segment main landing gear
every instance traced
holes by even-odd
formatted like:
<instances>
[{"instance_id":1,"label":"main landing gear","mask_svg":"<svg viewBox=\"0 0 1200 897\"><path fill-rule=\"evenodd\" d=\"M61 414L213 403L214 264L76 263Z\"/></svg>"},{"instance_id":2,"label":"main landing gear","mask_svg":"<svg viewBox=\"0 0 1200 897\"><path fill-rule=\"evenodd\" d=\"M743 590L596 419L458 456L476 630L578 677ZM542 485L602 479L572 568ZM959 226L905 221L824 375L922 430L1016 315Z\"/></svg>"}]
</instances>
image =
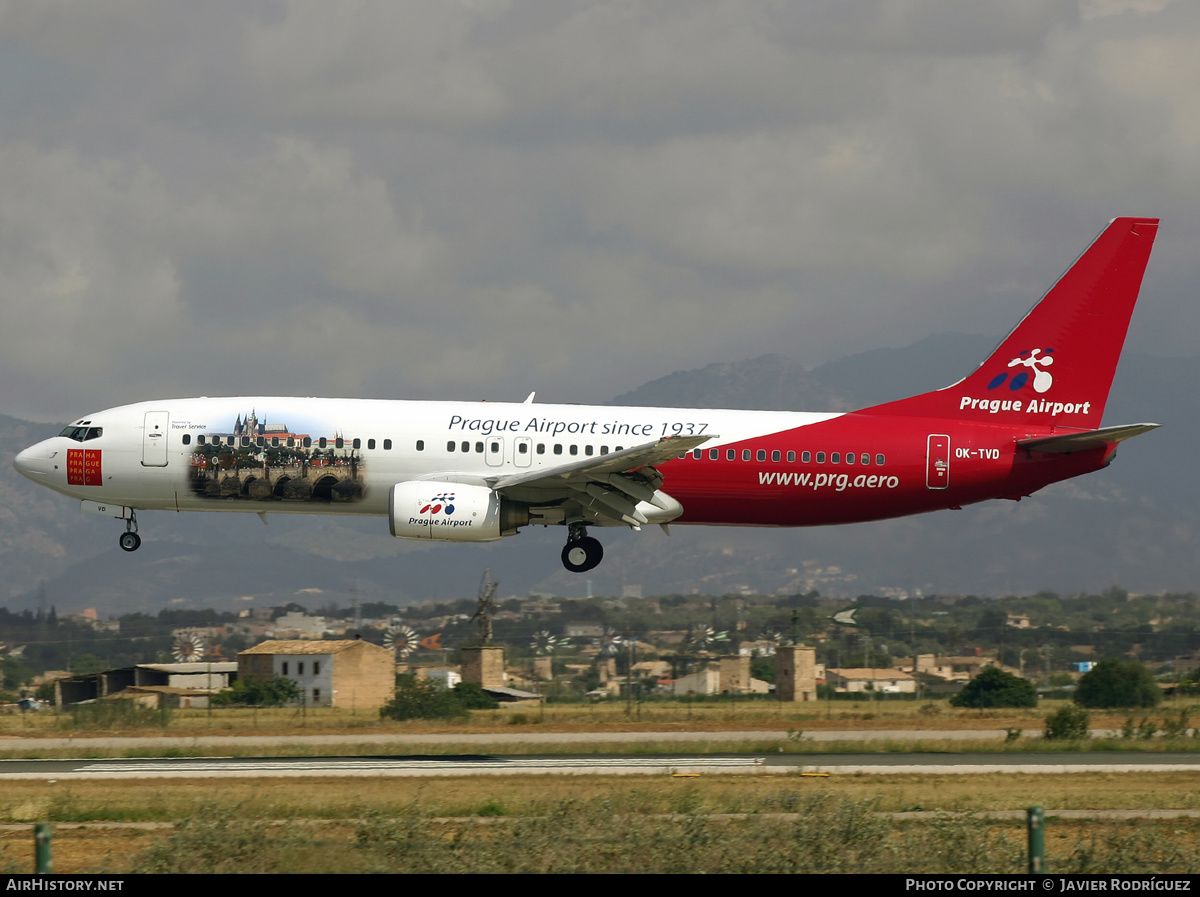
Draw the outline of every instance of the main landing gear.
<instances>
[{"instance_id":1,"label":"main landing gear","mask_svg":"<svg viewBox=\"0 0 1200 897\"><path fill-rule=\"evenodd\" d=\"M601 561L603 557L603 547L597 539L586 535L586 526L581 523L570 524L568 541L561 553L562 563L567 570L576 573L581 573L595 568Z\"/></svg>"},{"instance_id":2,"label":"main landing gear","mask_svg":"<svg viewBox=\"0 0 1200 897\"><path fill-rule=\"evenodd\" d=\"M119 544L122 549L128 552L136 551L141 546L141 539L138 530L135 511L130 508L130 516L126 521L126 531L119 538Z\"/></svg>"}]
</instances>

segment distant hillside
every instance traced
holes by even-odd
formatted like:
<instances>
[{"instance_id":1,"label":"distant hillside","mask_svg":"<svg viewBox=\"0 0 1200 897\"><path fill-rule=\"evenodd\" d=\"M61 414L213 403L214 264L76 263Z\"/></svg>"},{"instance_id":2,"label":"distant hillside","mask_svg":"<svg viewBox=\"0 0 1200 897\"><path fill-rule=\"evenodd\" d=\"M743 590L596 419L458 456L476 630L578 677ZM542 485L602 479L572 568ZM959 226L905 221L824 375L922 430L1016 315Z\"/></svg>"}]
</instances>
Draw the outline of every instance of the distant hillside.
<instances>
[{"instance_id":1,"label":"distant hillside","mask_svg":"<svg viewBox=\"0 0 1200 897\"><path fill-rule=\"evenodd\" d=\"M843 411L852 410L947 386L974 371L997 344L994 338L956 334L943 334L927 338L904 349L880 349L845 358L809 370L775 353L740 362L713 364L697 370L677 372L650 382L613 400L616 405L636 405L810 411Z\"/></svg>"},{"instance_id":2,"label":"distant hillside","mask_svg":"<svg viewBox=\"0 0 1200 897\"><path fill-rule=\"evenodd\" d=\"M613 400L614 404L628 406L693 407L777 410L845 411L852 408L845 396L816 378L801 366L776 353L741 362L713 364L697 370L677 372L646 384Z\"/></svg>"}]
</instances>

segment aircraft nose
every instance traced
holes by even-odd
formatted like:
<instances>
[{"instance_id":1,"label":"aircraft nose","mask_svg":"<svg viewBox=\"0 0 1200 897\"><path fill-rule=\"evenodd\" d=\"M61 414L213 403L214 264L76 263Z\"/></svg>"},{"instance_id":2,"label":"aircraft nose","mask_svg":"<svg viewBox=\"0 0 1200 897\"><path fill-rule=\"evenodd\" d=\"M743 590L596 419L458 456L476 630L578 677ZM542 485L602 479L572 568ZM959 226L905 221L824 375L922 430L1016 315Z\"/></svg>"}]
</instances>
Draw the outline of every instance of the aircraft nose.
<instances>
[{"instance_id":1,"label":"aircraft nose","mask_svg":"<svg viewBox=\"0 0 1200 897\"><path fill-rule=\"evenodd\" d=\"M13 463L16 470L25 477L33 479L46 476L49 472L50 466L50 452L44 443L39 443L24 450L17 454Z\"/></svg>"}]
</instances>

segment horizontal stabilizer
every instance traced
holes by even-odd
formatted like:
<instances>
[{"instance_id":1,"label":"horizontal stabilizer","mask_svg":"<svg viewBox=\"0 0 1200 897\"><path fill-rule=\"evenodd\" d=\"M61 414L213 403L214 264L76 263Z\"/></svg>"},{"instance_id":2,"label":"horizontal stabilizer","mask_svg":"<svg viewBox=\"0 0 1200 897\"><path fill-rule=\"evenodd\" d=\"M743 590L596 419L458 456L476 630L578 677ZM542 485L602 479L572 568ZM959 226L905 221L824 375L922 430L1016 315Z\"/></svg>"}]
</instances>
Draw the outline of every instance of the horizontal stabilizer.
<instances>
[{"instance_id":1,"label":"horizontal stabilizer","mask_svg":"<svg viewBox=\"0 0 1200 897\"><path fill-rule=\"evenodd\" d=\"M1068 453L1100 447L1105 445L1117 443L1157 428L1162 425L1152 423L1117 426L1081 432L1017 440L1018 447L1031 451L1054 453Z\"/></svg>"}]
</instances>

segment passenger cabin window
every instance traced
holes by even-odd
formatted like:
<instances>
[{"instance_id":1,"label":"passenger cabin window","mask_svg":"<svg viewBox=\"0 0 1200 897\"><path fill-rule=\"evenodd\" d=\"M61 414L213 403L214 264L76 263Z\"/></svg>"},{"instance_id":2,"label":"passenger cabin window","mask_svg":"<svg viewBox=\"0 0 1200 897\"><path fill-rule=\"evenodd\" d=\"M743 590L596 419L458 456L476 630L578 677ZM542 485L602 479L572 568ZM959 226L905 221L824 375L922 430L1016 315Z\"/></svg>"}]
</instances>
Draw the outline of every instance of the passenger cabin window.
<instances>
[{"instance_id":1,"label":"passenger cabin window","mask_svg":"<svg viewBox=\"0 0 1200 897\"><path fill-rule=\"evenodd\" d=\"M756 459L761 462L766 460L766 450L758 450L756 454Z\"/></svg>"},{"instance_id":2,"label":"passenger cabin window","mask_svg":"<svg viewBox=\"0 0 1200 897\"><path fill-rule=\"evenodd\" d=\"M319 448L326 448L328 443L327 438L323 437L320 437L318 442Z\"/></svg>"},{"instance_id":3,"label":"passenger cabin window","mask_svg":"<svg viewBox=\"0 0 1200 897\"><path fill-rule=\"evenodd\" d=\"M461 451L465 453L470 451L470 443L464 440L461 444Z\"/></svg>"},{"instance_id":4,"label":"passenger cabin window","mask_svg":"<svg viewBox=\"0 0 1200 897\"><path fill-rule=\"evenodd\" d=\"M863 465L870 465L870 455L867 453L862 453L860 460Z\"/></svg>"},{"instance_id":5,"label":"passenger cabin window","mask_svg":"<svg viewBox=\"0 0 1200 897\"><path fill-rule=\"evenodd\" d=\"M732 449L728 449L726 455L727 460L732 461L736 459L736 450Z\"/></svg>"},{"instance_id":6,"label":"passenger cabin window","mask_svg":"<svg viewBox=\"0 0 1200 897\"><path fill-rule=\"evenodd\" d=\"M545 444L538 443L536 447L536 453L540 455L545 453Z\"/></svg>"},{"instance_id":7,"label":"passenger cabin window","mask_svg":"<svg viewBox=\"0 0 1200 897\"><path fill-rule=\"evenodd\" d=\"M226 445L231 447L235 445L235 437L231 435L226 437Z\"/></svg>"},{"instance_id":8,"label":"passenger cabin window","mask_svg":"<svg viewBox=\"0 0 1200 897\"><path fill-rule=\"evenodd\" d=\"M853 465L855 462L855 453L846 453L845 460L847 464Z\"/></svg>"},{"instance_id":9,"label":"passenger cabin window","mask_svg":"<svg viewBox=\"0 0 1200 897\"><path fill-rule=\"evenodd\" d=\"M373 451L376 447L376 440L372 438L368 440L368 449ZM357 444L355 447L358 448ZM354 440L357 442L359 440Z\"/></svg>"},{"instance_id":10,"label":"passenger cabin window","mask_svg":"<svg viewBox=\"0 0 1200 897\"><path fill-rule=\"evenodd\" d=\"M796 459L796 455L795 451L789 451L787 454L787 461L792 464Z\"/></svg>"},{"instance_id":11,"label":"passenger cabin window","mask_svg":"<svg viewBox=\"0 0 1200 897\"><path fill-rule=\"evenodd\" d=\"M876 465L883 466L885 462L885 456L882 454L876 454L875 458L876 460Z\"/></svg>"},{"instance_id":12,"label":"passenger cabin window","mask_svg":"<svg viewBox=\"0 0 1200 897\"><path fill-rule=\"evenodd\" d=\"M244 447L248 447L250 444L250 437L244 436L241 439L241 445Z\"/></svg>"},{"instance_id":13,"label":"passenger cabin window","mask_svg":"<svg viewBox=\"0 0 1200 897\"><path fill-rule=\"evenodd\" d=\"M831 455L830 460L832 464L836 464L840 463L840 453L834 451Z\"/></svg>"},{"instance_id":14,"label":"passenger cabin window","mask_svg":"<svg viewBox=\"0 0 1200 897\"><path fill-rule=\"evenodd\" d=\"M801 461L806 464L811 462L811 453L808 451L803 451L801 455Z\"/></svg>"},{"instance_id":15,"label":"passenger cabin window","mask_svg":"<svg viewBox=\"0 0 1200 897\"><path fill-rule=\"evenodd\" d=\"M339 449L344 448L344 439L341 437L335 437L335 447Z\"/></svg>"},{"instance_id":16,"label":"passenger cabin window","mask_svg":"<svg viewBox=\"0 0 1200 897\"><path fill-rule=\"evenodd\" d=\"M189 445L191 442L191 438L190 434L184 434L182 441L184 445Z\"/></svg>"},{"instance_id":17,"label":"passenger cabin window","mask_svg":"<svg viewBox=\"0 0 1200 897\"><path fill-rule=\"evenodd\" d=\"M312 443L312 438L306 435L303 439L303 446L306 448L311 447Z\"/></svg>"},{"instance_id":18,"label":"passenger cabin window","mask_svg":"<svg viewBox=\"0 0 1200 897\"><path fill-rule=\"evenodd\" d=\"M569 448L570 455L578 455L578 446L573 444Z\"/></svg>"},{"instance_id":19,"label":"passenger cabin window","mask_svg":"<svg viewBox=\"0 0 1200 897\"><path fill-rule=\"evenodd\" d=\"M475 442L475 451L478 453L483 453L484 449L484 442Z\"/></svg>"},{"instance_id":20,"label":"passenger cabin window","mask_svg":"<svg viewBox=\"0 0 1200 897\"><path fill-rule=\"evenodd\" d=\"M720 454L720 449L709 449L709 460L719 460Z\"/></svg>"},{"instance_id":21,"label":"passenger cabin window","mask_svg":"<svg viewBox=\"0 0 1200 897\"><path fill-rule=\"evenodd\" d=\"M424 440L417 440L416 445L416 451L424 451ZM391 450L391 440L385 440L384 445L385 449Z\"/></svg>"},{"instance_id":22,"label":"passenger cabin window","mask_svg":"<svg viewBox=\"0 0 1200 897\"><path fill-rule=\"evenodd\" d=\"M816 461L819 465L825 463L825 452L816 452Z\"/></svg>"},{"instance_id":23,"label":"passenger cabin window","mask_svg":"<svg viewBox=\"0 0 1200 897\"><path fill-rule=\"evenodd\" d=\"M523 455L528 453L528 444L523 442L518 445L518 453Z\"/></svg>"},{"instance_id":24,"label":"passenger cabin window","mask_svg":"<svg viewBox=\"0 0 1200 897\"><path fill-rule=\"evenodd\" d=\"M553 450L554 454L558 455L562 455L562 444L555 444Z\"/></svg>"},{"instance_id":25,"label":"passenger cabin window","mask_svg":"<svg viewBox=\"0 0 1200 897\"><path fill-rule=\"evenodd\" d=\"M742 452L742 461L751 461L751 450L745 448Z\"/></svg>"},{"instance_id":26,"label":"passenger cabin window","mask_svg":"<svg viewBox=\"0 0 1200 897\"><path fill-rule=\"evenodd\" d=\"M384 439L383 446L384 450L392 450L392 440L388 439ZM423 440L418 440L417 445L417 451L424 451L424 444Z\"/></svg>"},{"instance_id":27,"label":"passenger cabin window","mask_svg":"<svg viewBox=\"0 0 1200 897\"><path fill-rule=\"evenodd\" d=\"M781 460L781 452L778 450L774 450L772 453L772 461L777 462Z\"/></svg>"},{"instance_id":28,"label":"passenger cabin window","mask_svg":"<svg viewBox=\"0 0 1200 897\"><path fill-rule=\"evenodd\" d=\"M352 443L352 448L358 450L356 449L361 449L361 439L355 438ZM372 439L372 444L374 441Z\"/></svg>"},{"instance_id":29,"label":"passenger cabin window","mask_svg":"<svg viewBox=\"0 0 1200 897\"><path fill-rule=\"evenodd\" d=\"M447 444L447 452L452 453L455 451L456 445L455 441L449 441Z\"/></svg>"}]
</instances>

